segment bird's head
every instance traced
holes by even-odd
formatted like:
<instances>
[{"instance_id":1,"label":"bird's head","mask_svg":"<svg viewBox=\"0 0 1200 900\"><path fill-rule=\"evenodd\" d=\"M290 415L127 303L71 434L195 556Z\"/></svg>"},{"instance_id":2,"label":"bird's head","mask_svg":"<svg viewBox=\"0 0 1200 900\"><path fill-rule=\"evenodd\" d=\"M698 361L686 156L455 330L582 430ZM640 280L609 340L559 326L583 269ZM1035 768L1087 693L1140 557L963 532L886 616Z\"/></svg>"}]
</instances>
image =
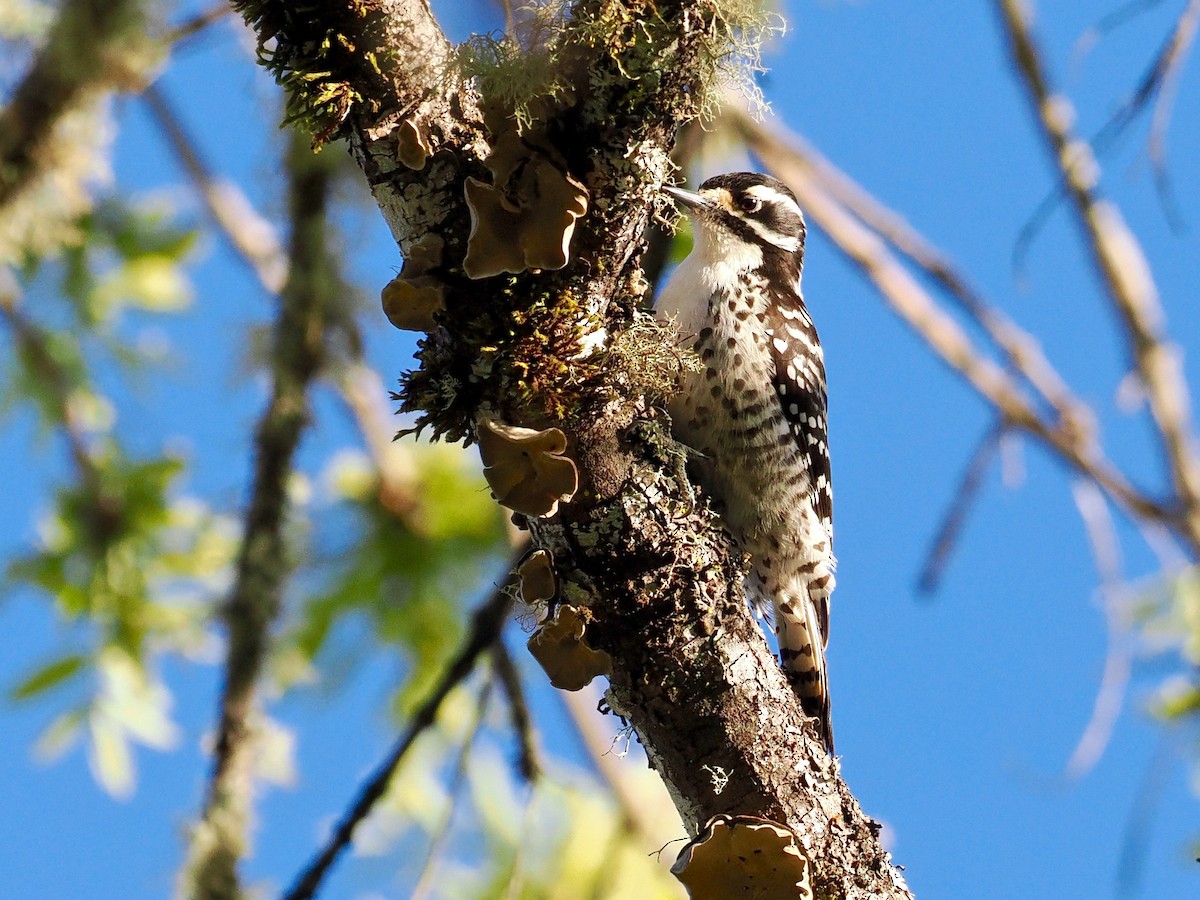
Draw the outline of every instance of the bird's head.
<instances>
[{"instance_id":1,"label":"bird's head","mask_svg":"<svg viewBox=\"0 0 1200 900\"><path fill-rule=\"evenodd\" d=\"M675 199L694 220L696 235L696 250L703 255L727 255L740 249L752 254L756 249L765 256L793 256L798 269L802 265L806 233L804 218L794 195L781 181L763 174L739 172L716 176L705 181L696 192L664 185L663 191Z\"/></svg>"}]
</instances>

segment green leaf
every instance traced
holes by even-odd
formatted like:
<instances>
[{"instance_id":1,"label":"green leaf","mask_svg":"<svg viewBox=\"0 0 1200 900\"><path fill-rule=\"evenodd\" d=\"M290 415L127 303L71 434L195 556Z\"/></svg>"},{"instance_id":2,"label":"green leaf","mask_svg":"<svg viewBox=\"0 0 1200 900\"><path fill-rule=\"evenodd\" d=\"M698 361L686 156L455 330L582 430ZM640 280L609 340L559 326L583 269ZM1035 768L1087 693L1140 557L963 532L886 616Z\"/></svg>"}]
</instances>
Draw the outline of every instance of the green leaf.
<instances>
[{"instance_id":1,"label":"green leaf","mask_svg":"<svg viewBox=\"0 0 1200 900\"><path fill-rule=\"evenodd\" d=\"M15 701L24 701L45 693L68 682L83 671L89 658L79 654L69 654L42 666L30 674L10 691L10 698Z\"/></svg>"},{"instance_id":2,"label":"green leaf","mask_svg":"<svg viewBox=\"0 0 1200 900\"><path fill-rule=\"evenodd\" d=\"M62 714L55 718L39 736L33 750L35 758L42 762L52 762L62 756L78 739L87 716L87 707L80 707Z\"/></svg>"}]
</instances>

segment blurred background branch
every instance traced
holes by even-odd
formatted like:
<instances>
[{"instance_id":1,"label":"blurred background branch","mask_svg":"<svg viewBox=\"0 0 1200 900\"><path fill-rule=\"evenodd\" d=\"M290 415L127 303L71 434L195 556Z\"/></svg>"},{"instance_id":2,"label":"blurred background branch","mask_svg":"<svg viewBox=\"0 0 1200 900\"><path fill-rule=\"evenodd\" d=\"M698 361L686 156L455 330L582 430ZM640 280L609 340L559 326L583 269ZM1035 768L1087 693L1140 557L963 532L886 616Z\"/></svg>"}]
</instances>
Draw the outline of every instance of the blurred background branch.
<instances>
[{"instance_id":1,"label":"blurred background branch","mask_svg":"<svg viewBox=\"0 0 1200 900\"><path fill-rule=\"evenodd\" d=\"M274 625L281 611L284 587L292 565L285 538L289 485L293 477L293 460L309 418L309 386L324 364L325 330L338 300L338 276L329 251L327 234L333 160L311 154L306 139L294 134L288 145L290 231L288 277L282 288L272 340L271 396L256 429L254 479L245 515L243 535L234 584L222 614L227 633L227 647L213 766L201 817L192 832L183 890L188 897L225 898L241 894L238 864L246 851L252 803L260 684Z\"/></svg>"},{"instance_id":2,"label":"blurred background branch","mask_svg":"<svg viewBox=\"0 0 1200 900\"><path fill-rule=\"evenodd\" d=\"M1159 295L1145 254L1116 205L1095 195L1100 172L1089 145L1074 136L1069 128L1075 113L1066 97L1052 90L1042 57L1030 29L1029 7L1017 0L996 0L1015 68L1020 75L1041 130L1070 196L1097 271L1118 316L1162 442L1163 451L1179 511L1182 536L1187 540L1193 560L1200 560L1200 464L1191 417L1190 397L1177 347L1169 341Z\"/></svg>"}]
</instances>

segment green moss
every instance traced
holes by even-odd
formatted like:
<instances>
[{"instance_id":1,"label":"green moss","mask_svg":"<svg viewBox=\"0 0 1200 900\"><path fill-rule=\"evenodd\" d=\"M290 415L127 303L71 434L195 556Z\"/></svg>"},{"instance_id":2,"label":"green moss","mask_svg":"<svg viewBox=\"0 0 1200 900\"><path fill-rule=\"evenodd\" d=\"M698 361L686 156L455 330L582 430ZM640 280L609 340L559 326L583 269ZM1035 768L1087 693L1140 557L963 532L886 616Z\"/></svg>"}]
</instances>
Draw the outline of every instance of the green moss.
<instances>
[{"instance_id":1,"label":"green moss","mask_svg":"<svg viewBox=\"0 0 1200 900\"><path fill-rule=\"evenodd\" d=\"M509 277L499 291L489 293L480 307L449 311L444 318L454 332L453 342L435 332L423 342L420 352L421 370L408 373L402 378L402 411L418 413L416 431L429 426L436 437L458 440L468 437L476 410L484 403L515 405L552 422L565 423L596 397L602 363L581 356L581 340L599 325L568 286L547 287L528 300L529 287L536 282L533 276Z\"/></svg>"},{"instance_id":2,"label":"green moss","mask_svg":"<svg viewBox=\"0 0 1200 900\"><path fill-rule=\"evenodd\" d=\"M258 60L285 90L286 107L284 124L298 124L313 134L316 147L332 138L357 104L365 104L374 112L380 111L391 91L383 72L388 60L379 58L379 50L363 51L352 35L374 36L368 41L373 48L387 47L383 3L378 0L362 0L347 4L327 4L311 0L289 3L254 0L233 0L233 5L258 35Z\"/></svg>"}]
</instances>

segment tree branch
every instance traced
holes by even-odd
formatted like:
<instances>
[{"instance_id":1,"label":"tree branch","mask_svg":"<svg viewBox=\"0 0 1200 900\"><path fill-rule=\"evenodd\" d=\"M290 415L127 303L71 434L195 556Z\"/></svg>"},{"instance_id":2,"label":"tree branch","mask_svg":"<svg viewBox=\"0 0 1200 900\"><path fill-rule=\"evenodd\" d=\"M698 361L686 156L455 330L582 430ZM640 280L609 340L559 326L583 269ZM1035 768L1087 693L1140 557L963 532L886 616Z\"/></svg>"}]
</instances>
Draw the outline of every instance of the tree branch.
<instances>
[{"instance_id":1,"label":"tree branch","mask_svg":"<svg viewBox=\"0 0 1200 900\"><path fill-rule=\"evenodd\" d=\"M498 641L491 647L491 652L494 675L506 698L509 708L510 718L519 748L518 769L523 779L532 785L541 775L542 771L532 719L518 668L502 641Z\"/></svg>"},{"instance_id":2,"label":"tree branch","mask_svg":"<svg viewBox=\"0 0 1200 900\"><path fill-rule=\"evenodd\" d=\"M291 235L289 273L274 331L271 398L257 426L255 472L234 585L223 612L228 642L214 761L201 821L194 828L184 879L186 896L202 898L232 898L240 896L237 864L244 851L252 793L257 686L289 568L283 532L288 505L286 496L293 458L308 417L307 388L321 366L324 323L329 315L334 283L326 242L326 217L331 188L331 160L313 156L294 141L289 159Z\"/></svg>"},{"instance_id":3,"label":"tree branch","mask_svg":"<svg viewBox=\"0 0 1200 900\"><path fill-rule=\"evenodd\" d=\"M264 289L273 295L280 293L286 281L288 260L272 225L262 217L236 185L215 177L201 156L192 138L175 113L166 97L156 84L150 84L142 94L143 100L216 225L225 235L234 251L253 272Z\"/></svg>"},{"instance_id":4,"label":"tree branch","mask_svg":"<svg viewBox=\"0 0 1200 900\"><path fill-rule=\"evenodd\" d=\"M1009 43L1009 50L1057 168L1067 186L1080 225L1104 287L1121 322L1133 361L1146 392L1152 416L1157 426L1172 484L1182 515L1183 533L1188 539L1193 558L1200 558L1200 465L1191 420L1189 394L1177 348L1168 342L1162 308L1152 274L1142 249L1116 206L1097 197L1098 167L1089 146L1070 132L1073 111L1066 97L1053 93L1030 27L1024 3L1013 0L996 0L1001 23Z\"/></svg>"},{"instance_id":5,"label":"tree branch","mask_svg":"<svg viewBox=\"0 0 1200 900\"><path fill-rule=\"evenodd\" d=\"M123 69L122 52L130 39L145 34L145 9L141 0L70 0L64 3L45 44L0 115L0 213L54 156L44 152L58 122L79 104L88 93L107 84Z\"/></svg>"},{"instance_id":6,"label":"tree branch","mask_svg":"<svg viewBox=\"0 0 1200 900\"><path fill-rule=\"evenodd\" d=\"M502 586L473 615L465 640L431 694L415 712L405 731L386 758L359 790L355 801L342 817L327 843L304 869L284 896L284 900L308 900L315 895L326 875L342 851L349 845L355 830L385 793L392 776L417 738L434 723L439 709L450 692L470 674L480 656L489 650L498 640L513 603L512 593Z\"/></svg>"},{"instance_id":7,"label":"tree branch","mask_svg":"<svg viewBox=\"0 0 1200 900\"><path fill-rule=\"evenodd\" d=\"M726 113L749 145L758 148L773 147L775 152L792 156L812 173L813 178L829 195L863 223L889 242L894 250L910 260L934 281L956 305L976 323L1001 352L1006 369L1026 381L1054 411L1061 422L1087 422L1092 418L1090 411L1077 399L1046 357L1037 339L1022 329L971 285L947 254L914 229L901 215L888 208L796 134L779 135L752 118L743 107L731 105Z\"/></svg>"}]
</instances>

